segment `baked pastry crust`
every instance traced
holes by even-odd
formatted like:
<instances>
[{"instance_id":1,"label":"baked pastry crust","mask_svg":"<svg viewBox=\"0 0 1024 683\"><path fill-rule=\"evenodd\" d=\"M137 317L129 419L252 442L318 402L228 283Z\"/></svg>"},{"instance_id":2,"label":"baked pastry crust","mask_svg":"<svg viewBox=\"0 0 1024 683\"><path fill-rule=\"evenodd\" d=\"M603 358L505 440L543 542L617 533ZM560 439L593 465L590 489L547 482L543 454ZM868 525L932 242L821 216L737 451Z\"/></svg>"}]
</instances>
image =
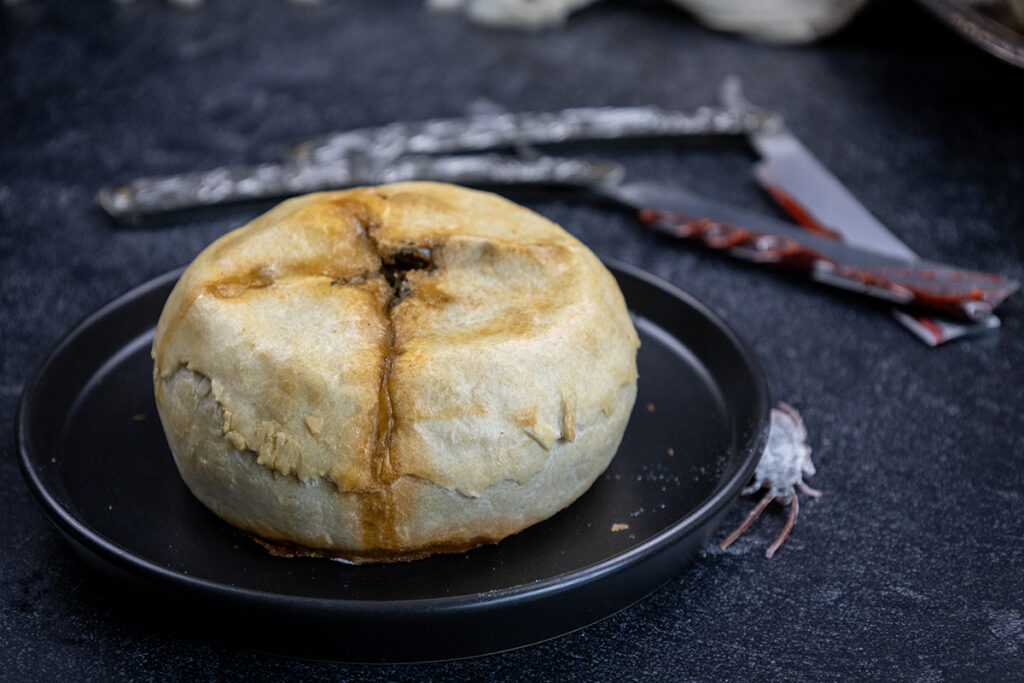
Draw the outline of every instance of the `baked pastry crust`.
<instances>
[{"instance_id":1,"label":"baked pastry crust","mask_svg":"<svg viewBox=\"0 0 1024 683\"><path fill-rule=\"evenodd\" d=\"M153 349L156 402L178 470L193 493L216 514L286 554L326 554L358 562L407 559L494 542L554 514L580 496L606 468L619 445L635 398L637 336L614 278L585 246L552 222L495 195L437 183L406 183L293 198L212 244L195 259L172 291L157 327Z\"/></svg>"}]
</instances>

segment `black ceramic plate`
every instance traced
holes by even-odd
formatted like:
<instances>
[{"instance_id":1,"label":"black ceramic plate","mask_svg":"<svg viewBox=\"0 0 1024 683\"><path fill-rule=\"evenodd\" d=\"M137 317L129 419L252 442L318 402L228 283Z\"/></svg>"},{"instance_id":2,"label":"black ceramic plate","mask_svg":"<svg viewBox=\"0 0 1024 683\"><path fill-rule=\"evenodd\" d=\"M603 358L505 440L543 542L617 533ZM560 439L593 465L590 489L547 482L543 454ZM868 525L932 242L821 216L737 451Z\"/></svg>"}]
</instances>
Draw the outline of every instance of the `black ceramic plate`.
<instances>
[{"instance_id":1,"label":"black ceramic plate","mask_svg":"<svg viewBox=\"0 0 1024 683\"><path fill-rule=\"evenodd\" d=\"M154 613L248 647L292 656L353 661L403 661L444 659L500 651L555 637L599 620L646 596L679 572L698 552L752 473L767 433L769 399L763 374L751 353L714 315L683 292L632 267L611 263L641 336L639 396L624 441L610 468L581 499L554 517L496 545L404 564L352 566L321 559L277 559L210 513L192 497L177 475L153 404L149 350L155 322L180 271L167 274L124 295L86 320L56 349L24 391L16 425L24 477L57 527L88 562L146 604L153 600Z\"/></svg>"}]
</instances>

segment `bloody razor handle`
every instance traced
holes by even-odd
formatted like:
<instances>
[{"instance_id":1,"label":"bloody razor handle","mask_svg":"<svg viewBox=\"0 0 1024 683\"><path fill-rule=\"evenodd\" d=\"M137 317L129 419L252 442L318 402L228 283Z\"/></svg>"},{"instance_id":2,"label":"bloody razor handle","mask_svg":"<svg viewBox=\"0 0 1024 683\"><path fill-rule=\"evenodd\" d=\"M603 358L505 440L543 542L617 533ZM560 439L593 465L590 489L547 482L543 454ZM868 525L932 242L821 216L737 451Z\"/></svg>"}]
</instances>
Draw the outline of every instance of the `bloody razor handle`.
<instances>
[{"instance_id":1,"label":"bloody razor handle","mask_svg":"<svg viewBox=\"0 0 1024 683\"><path fill-rule=\"evenodd\" d=\"M979 320L991 315L993 310L1019 287L1019 282L1000 275L966 270L948 265L921 261L908 262L878 255L753 214L728 221L703 215L643 208L639 214L640 220L653 229L675 237L696 240L707 246L753 262L773 265L805 273L818 282L882 299L904 306L918 307L963 319Z\"/></svg>"}]
</instances>

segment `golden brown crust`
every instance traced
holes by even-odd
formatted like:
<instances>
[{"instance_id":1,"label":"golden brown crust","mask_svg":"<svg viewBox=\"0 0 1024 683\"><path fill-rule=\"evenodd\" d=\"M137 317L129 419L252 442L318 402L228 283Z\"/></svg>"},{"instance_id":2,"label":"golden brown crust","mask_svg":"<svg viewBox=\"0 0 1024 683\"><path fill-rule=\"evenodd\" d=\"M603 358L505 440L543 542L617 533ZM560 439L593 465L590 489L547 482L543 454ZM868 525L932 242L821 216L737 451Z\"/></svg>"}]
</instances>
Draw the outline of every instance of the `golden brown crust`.
<instances>
[{"instance_id":1,"label":"golden brown crust","mask_svg":"<svg viewBox=\"0 0 1024 683\"><path fill-rule=\"evenodd\" d=\"M586 490L615 452L635 397L637 337L614 279L584 246L554 224L497 196L434 183L406 183L307 196L291 200L212 244L188 268L170 296L156 331L153 351L157 403L179 470L198 497L228 521L272 541L304 545L335 556L381 559L400 558L494 541L551 515Z\"/></svg>"}]
</instances>

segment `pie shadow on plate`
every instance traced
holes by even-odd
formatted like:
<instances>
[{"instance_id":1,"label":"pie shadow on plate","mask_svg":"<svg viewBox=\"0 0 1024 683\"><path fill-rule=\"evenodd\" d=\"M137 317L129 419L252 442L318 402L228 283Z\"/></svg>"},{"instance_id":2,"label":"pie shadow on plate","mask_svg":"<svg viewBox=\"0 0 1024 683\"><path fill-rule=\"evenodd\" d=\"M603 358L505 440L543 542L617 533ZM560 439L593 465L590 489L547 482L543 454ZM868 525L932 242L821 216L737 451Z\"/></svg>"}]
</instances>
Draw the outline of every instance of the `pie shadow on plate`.
<instances>
[{"instance_id":1,"label":"pie shadow on plate","mask_svg":"<svg viewBox=\"0 0 1024 683\"><path fill-rule=\"evenodd\" d=\"M148 282L104 307L71 332L27 385L19 406L16 428L23 475L52 521L90 566L133 596L132 601L156 619L196 625L196 632L251 649L302 658L369 662L438 660L496 652L546 640L593 623L643 598L680 572L694 558L752 473L768 432L769 397L763 373L751 352L715 315L682 291L630 265L605 261L619 282L641 338L638 398L622 444L609 469L582 498L557 515L493 546L406 563L354 566L322 559L275 557L200 505L178 477L155 409L149 351L155 324L180 269Z\"/></svg>"}]
</instances>

